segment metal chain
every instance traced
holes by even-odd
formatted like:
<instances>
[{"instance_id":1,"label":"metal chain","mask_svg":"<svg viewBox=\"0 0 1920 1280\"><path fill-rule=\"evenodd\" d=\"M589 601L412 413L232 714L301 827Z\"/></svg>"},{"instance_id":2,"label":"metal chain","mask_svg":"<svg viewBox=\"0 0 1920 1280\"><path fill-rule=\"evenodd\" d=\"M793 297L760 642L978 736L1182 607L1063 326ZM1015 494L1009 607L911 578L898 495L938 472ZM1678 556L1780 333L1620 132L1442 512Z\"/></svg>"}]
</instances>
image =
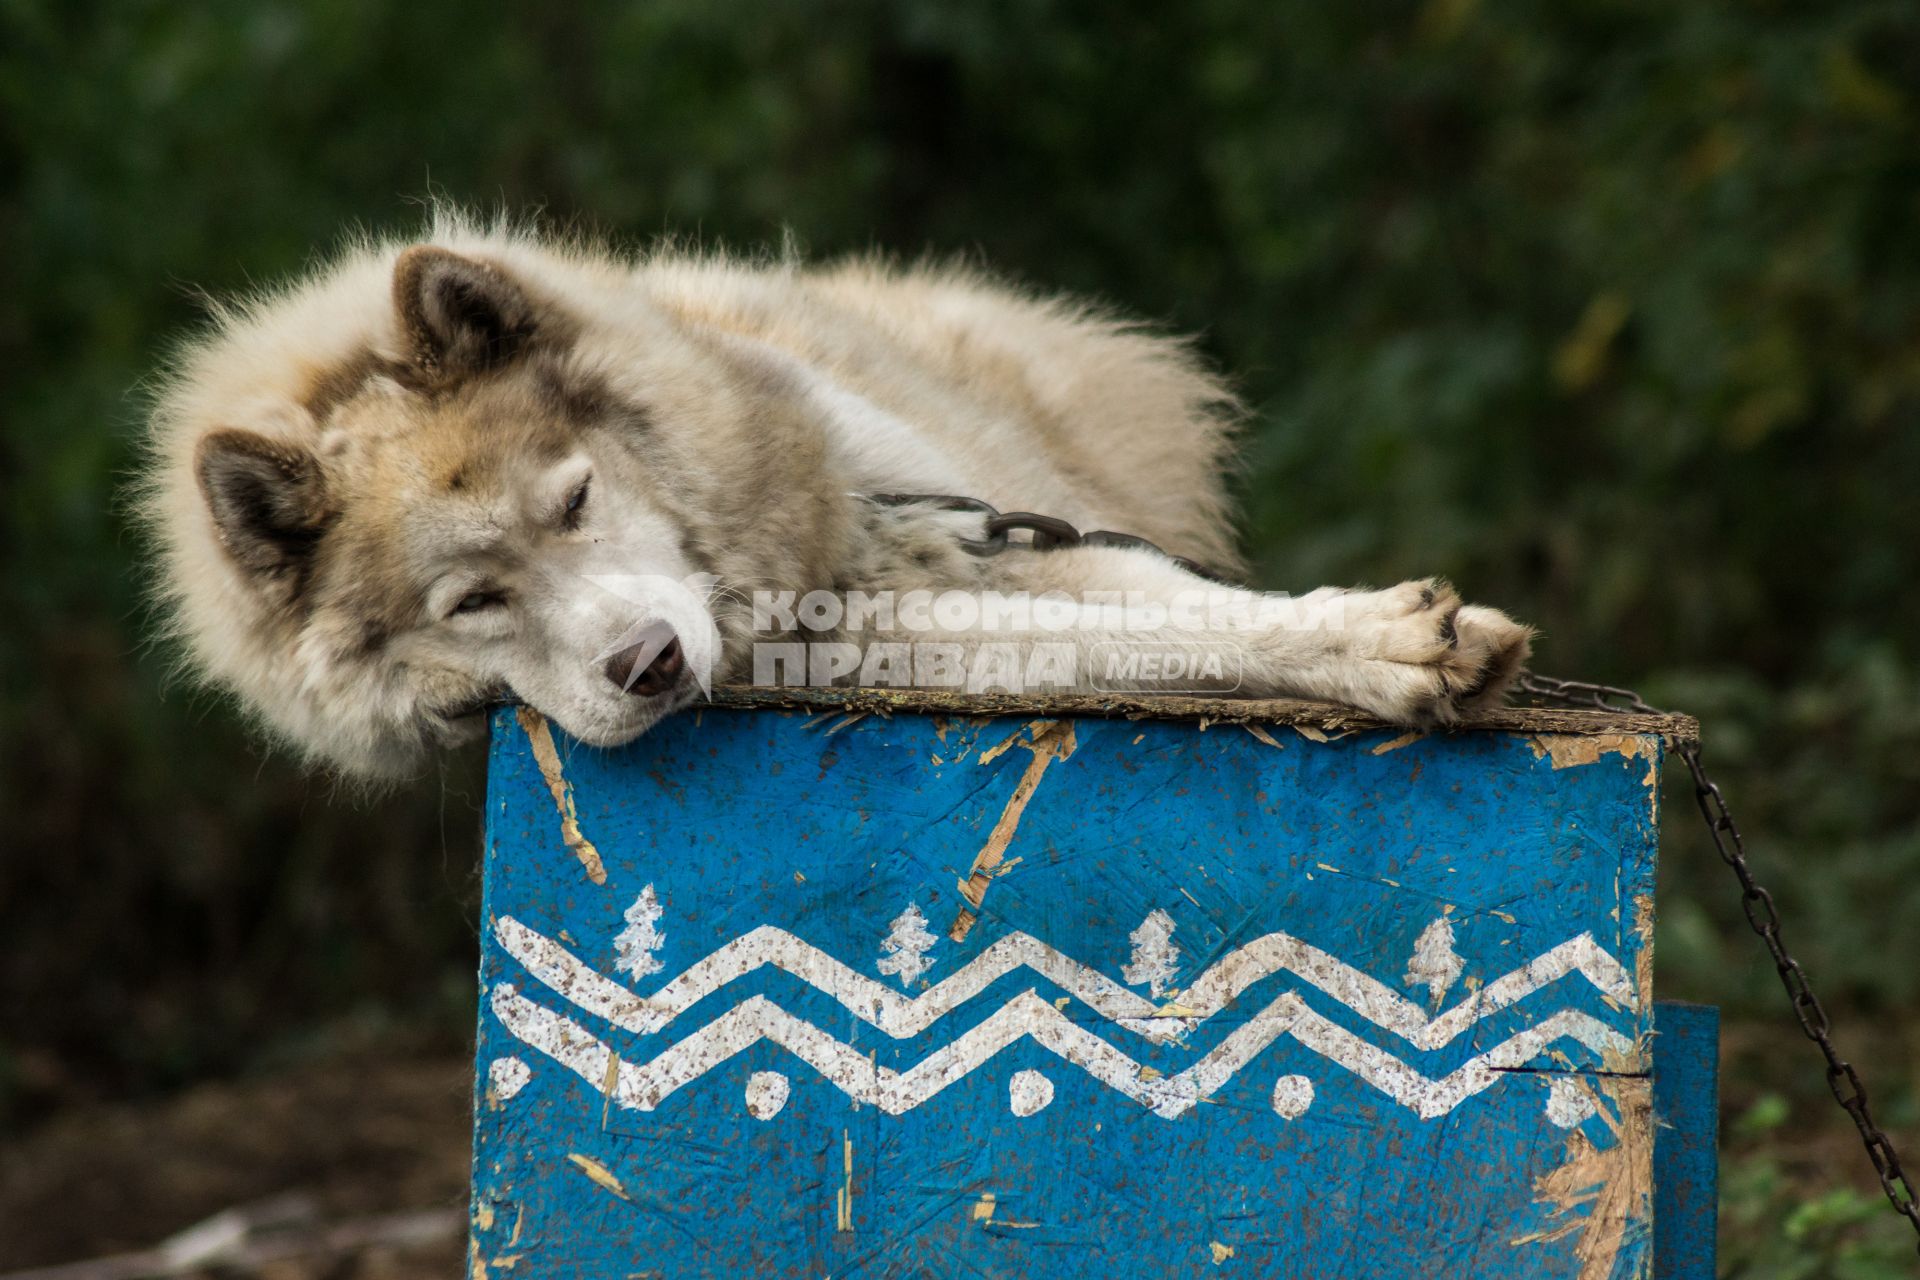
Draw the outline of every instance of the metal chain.
<instances>
[{"instance_id":1,"label":"metal chain","mask_svg":"<svg viewBox=\"0 0 1920 1280\"><path fill-rule=\"evenodd\" d=\"M1718 785L1705 773L1698 741L1673 744L1691 775L1697 802L1718 855L1739 881L1743 911L1752 929L1765 942L1804 1035L1818 1046L1826 1062L1826 1081L1837 1103L1853 1120L1888 1201L1920 1235L1920 1195L1902 1167L1899 1154L1890 1136L1876 1124L1871 1112L1866 1087L1855 1067L1839 1054L1831 1039L1832 1025L1802 965L1789 953L1781 936L1781 921L1772 896L1755 878L1746 859L1744 841ZM1631 690L1523 672L1517 685L1521 691L1549 701L1604 710L1662 714Z\"/></svg>"},{"instance_id":2,"label":"metal chain","mask_svg":"<svg viewBox=\"0 0 1920 1280\"><path fill-rule=\"evenodd\" d=\"M1064 519L1030 512L1003 513L983 500L955 495L905 494L858 494L868 502L887 507L923 505L942 510L981 514L985 519L986 538L962 543L970 553L984 557L997 555L1011 547L1035 551L1048 551L1086 546L1138 549L1159 554L1185 570L1217 582L1220 576L1194 560L1170 554L1143 537L1106 530L1082 532ZM1029 539L1014 542L1008 534L1026 530Z\"/></svg>"}]
</instances>

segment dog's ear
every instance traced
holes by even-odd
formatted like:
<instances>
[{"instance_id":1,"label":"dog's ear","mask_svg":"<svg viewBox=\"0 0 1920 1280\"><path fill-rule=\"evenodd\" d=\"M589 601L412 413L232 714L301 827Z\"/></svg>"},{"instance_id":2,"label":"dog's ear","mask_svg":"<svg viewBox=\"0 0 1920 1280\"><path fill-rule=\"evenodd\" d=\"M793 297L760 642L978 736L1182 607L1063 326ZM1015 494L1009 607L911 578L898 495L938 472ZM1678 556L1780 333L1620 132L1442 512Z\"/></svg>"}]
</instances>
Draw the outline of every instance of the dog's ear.
<instances>
[{"instance_id":1,"label":"dog's ear","mask_svg":"<svg viewBox=\"0 0 1920 1280\"><path fill-rule=\"evenodd\" d=\"M522 288L497 267L436 246L411 246L398 257L393 274L393 298L413 361L431 376L453 379L503 366L523 351L536 332L535 309Z\"/></svg>"},{"instance_id":2,"label":"dog's ear","mask_svg":"<svg viewBox=\"0 0 1920 1280\"><path fill-rule=\"evenodd\" d=\"M254 576L264 588L290 597L299 593L317 545L331 518L324 478L317 459L306 449L242 430L224 429L209 433L198 445L195 464L198 481L224 548L240 566Z\"/></svg>"}]
</instances>

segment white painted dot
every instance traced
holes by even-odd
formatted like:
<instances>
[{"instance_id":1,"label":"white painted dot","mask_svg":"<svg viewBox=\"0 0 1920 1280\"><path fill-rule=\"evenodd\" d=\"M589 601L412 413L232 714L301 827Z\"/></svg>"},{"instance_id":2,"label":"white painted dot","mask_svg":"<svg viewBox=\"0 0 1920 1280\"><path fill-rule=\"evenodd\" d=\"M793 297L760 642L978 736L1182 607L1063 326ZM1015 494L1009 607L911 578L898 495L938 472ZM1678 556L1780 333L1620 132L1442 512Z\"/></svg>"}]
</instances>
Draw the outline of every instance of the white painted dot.
<instances>
[{"instance_id":1,"label":"white painted dot","mask_svg":"<svg viewBox=\"0 0 1920 1280\"><path fill-rule=\"evenodd\" d=\"M1054 1098L1054 1086L1046 1076L1035 1070L1021 1070L1012 1076L1009 1088L1011 1110L1017 1116L1023 1117L1033 1115L1048 1106Z\"/></svg>"},{"instance_id":2,"label":"white painted dot","mask_svg":"<svg viewBox=\"0 0 1920 1280\"><path fill-rule=\"evenodd\" d=\"M511 1099L527 1084L531 1076L530 1068L521 1058L509 1056L495 1059L489 1066L488 1076L490 1091L495 1099L503 1102Z\"/></svg>"},{"instance_id":3,"label":"white painted dot","mask_svg":"<svg viewBox=\"0 0 1920 1280\"><path fill-rule=\"evenodd\" d=\"M1272 1094L1272 1107L1277 1114L1286 1119L1296 1118L1307 1111L1314 1100L1315 1092L1312 1081L1302 1075L1292 1074L1280 1077L1276 1082Z\"/></svg>"},{"instance_id":4,"label":"white painted dot","mask_svg":"<svg viewBox=\"0 0 1920 1280\"><path fill-rule=\"evenodd\" d=\"M790 1091L790 1081L783 1073L768 1071L752 1072L745 1089L745 1100L748 1111L755 1118L763 1121L770 1120L782 1110L788 1099Z\"/></svg>"},{"instance_id":5,"label":"white painted dot","mask_svg":"<svg viewBox=\"0 0 1920 1280\"><path fill-rule=\"evenodd\" d=\"M1556 1076L1549 1081L1545 1114L1551 1122L1564 1129L1574 1128L1595 1114L1597 1110L1592 1094L1572 1077Z\"/></svg>"}]
</instances>

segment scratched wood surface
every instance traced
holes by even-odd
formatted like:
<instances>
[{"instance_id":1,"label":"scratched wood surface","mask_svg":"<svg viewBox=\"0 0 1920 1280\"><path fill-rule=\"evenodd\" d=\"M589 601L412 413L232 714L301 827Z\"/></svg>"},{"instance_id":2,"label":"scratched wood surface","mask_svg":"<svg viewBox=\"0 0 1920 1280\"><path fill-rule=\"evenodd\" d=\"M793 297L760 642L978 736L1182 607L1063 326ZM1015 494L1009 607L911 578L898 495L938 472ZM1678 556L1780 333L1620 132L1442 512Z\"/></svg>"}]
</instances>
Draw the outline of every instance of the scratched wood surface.
<instances>
[{"instance_id":1,"label":"scratched wood surface","mask_svg":"<svg viewBox=\"0 0 1920 1280\"><path fill-rule=\"evenodd\" d=\"M715 705L733 708L812 708L819 712L853 710L881 714L910 711L949 715L1007 715L1188 720L1209 725L1224 723L1297 724L1330 732L1385 727L1382 721L1355 709L1332 703L1282 698L1263 699L1117 693L1030 695L866 688L830 688L721 685L713 689ZM1675 742L1697 742L1700 726L1695 718L1681 713L1641 713L1558 707L1496 706L1475 713L1460 726L1460 731L1552 732L1583 735L1654 734Z\"/></svg>"},{"instance_id":2,"label":"scratched wood surface","mask_svg":"<svg viewBox=\"0 0 1920 1280\"><path fill-rule=\"evenodd\" d=\"M1165 719L814 715L811 708L713 709L681 716L618 752L577 747L525 713L496 719L488 804L472 1275L490 1277L986 1276L1623 1277L1651 1274L1650 948L1661 741L1650 733L1469 732L1440 735Z\"/></svg>"}]
</instances>

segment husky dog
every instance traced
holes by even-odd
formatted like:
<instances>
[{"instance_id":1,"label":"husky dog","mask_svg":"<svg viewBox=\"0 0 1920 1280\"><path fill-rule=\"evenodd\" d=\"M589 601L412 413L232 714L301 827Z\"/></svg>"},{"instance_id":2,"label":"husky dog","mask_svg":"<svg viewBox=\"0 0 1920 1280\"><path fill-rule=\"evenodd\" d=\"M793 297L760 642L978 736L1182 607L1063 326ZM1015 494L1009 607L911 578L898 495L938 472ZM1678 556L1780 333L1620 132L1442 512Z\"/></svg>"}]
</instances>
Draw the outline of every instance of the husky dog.
<instances>
[{"instance_id":1,"label":"husky dog","mask_svg":"<svg viewBox=\"0 0 1920 1280\"><path fill-rule=\"evenodd\" d=\"M441 212L424 243L358 243L331 265L286 288L216 309L210 331L185 346L153 410L142 507L160 550L163 605L192 666L311 760L356 776L404 775L432 749L482 732L481 708L510 692L591 745L623 744L699 695L701 674L736 682L756 675L756 647L795 636L791 610L754 608L755 593L789 601L812 592L1005 592L1063 601L1068 623L1043 637L1078 660L1143 637L1081 601L1103 592L1158 606L1199 590L1247 607L1280 599L1209 583L1173 556L1231 575L1239 568L1223 477L1238 413L1234 397L1187 346L1078 303L1029 296L959 268L896 269L868 260L821 268L666 252L638 258ZM1398 725L1436 726L1498 699L1528 654L1530 630L1430 579L1381 590L1320 590L1224 630L1170 614L1144 640L1172 652L1227 645L1235 694L1336 700ZM873 500L881 494L951 494L1139 536L1158 546L1099 545L983 556L982 516L937 502ZM936 641L962 658L1008 637L963 611L901 611L798 638L859 646ZM704 583L681 593L622 590L622 582ZM1106 688L1083 660L1067 688ZM843 664L827 674L841 684L861 678Z\"/></svg>"}]
</instances>

